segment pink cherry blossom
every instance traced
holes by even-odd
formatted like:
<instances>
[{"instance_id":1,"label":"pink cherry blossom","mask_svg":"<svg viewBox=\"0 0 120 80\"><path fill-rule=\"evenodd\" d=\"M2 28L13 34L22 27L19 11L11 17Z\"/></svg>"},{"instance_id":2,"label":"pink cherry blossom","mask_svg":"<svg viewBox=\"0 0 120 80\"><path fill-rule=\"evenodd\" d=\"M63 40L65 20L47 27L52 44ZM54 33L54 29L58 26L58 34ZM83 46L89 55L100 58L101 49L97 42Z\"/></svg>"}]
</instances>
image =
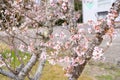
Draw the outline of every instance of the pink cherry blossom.
<instances>
[{"instance_id":1,"label":"pink cherry blossom","mask_svg":"<svg viewBox=\"0 0 120 80\"><path fill-rule=\"evenodd\" d=\"M19 50L23 52L25 47L22 43L19 47Z\"/></svg>"},{"instance_id":2,"label":"pink cherry blossom","mask_svg":"<svg viewBox=\"0 0 120 80\"><path fill-rule=\"evenodd\" d=\"M93 59L96 59L94 60L99 59L103 56L103 49L98 47L95 47L93 53Z\"/></svg>"}]
</instances>

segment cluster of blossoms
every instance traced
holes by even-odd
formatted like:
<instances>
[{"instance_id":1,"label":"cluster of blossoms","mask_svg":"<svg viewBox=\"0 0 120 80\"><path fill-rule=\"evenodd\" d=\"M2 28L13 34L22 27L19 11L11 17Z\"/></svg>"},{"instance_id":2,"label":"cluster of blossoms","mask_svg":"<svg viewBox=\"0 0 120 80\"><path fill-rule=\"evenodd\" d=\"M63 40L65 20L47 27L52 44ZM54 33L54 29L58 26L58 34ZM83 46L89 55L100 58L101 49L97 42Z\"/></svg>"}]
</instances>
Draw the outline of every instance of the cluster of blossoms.
<instances>
[{"instance_id":1,"label":"cluster of blossoms","mask_svg":"<svg viewBox=\"0 0 120 80\"><path fill-rule=\"evenodd\" d=\"M54 0L50 0L50 4L49 9L48 11L50 12L48 15L48 17L52 20L53 19L57 19L55 18L60 19L65 19L66 18L66 14L68 10L68 1L66 0L57 0L59 1Z\"/></svg>"},{"instance_id":2,"label":"cluster of blossoms","mask_svg":"<svg viewBox=\"0 0 120 80\"><path fill-rule=\"evenodd\" d=\"M65 11L67 11L68 7L67 3L68 5L68 0L64 0L62 4L62 9Z\"/></svg>"},{"instance_id":3,"label":"cluster of blossoms","mask_svg":"<svg viewBox=\"0 0 120 80\"><path fill-rule=\"evenodd\" d=\"M9 16L9 25L7 24L4 25L7 26L11 26L11 29L10 29L12 33L8 33L18 39L21 43L20 43L17 45L19 50L23 52L28 52L34 54L35 51L42 47L46 48L43 50L40 56L40 61L41 59L45 60L47 59L49 63L54 65L58 63L59 64L63 63L63 67L65 67L66 73L67 76L71 76L71 74L73 70L76 66L84 64L86 59L86 56L89 56L93 58L94 59L100 59L103 55L103 49L98 47L94 47L94 49L92 55L87 54L88 49L92 46L89 46L89 44L93 41L91 41L93 37L93 36L90 35L93 33L101 33L103 30L102 26L101 28L102 23L106 20L98 20L97 23L93 23L92 22L93 26L92 28L88 28L88 32L83 29L85 28L81 28L81 25L77 25L76 30L73 29L71 31L70 36L69 36L62 31L60 33L52 34L46 30L45 32L43 31L44 36L41 34L36 34L38 33L40 28L38 27L47 27L46 29L50 28L56 25L54 21L61 19L65 20L70 23L73 23L69 20L71 17L71 15L69 11L70 10L69 7L70 7L69 2L68 0L50 0L50 4L48 5L40 6L36 4L32 5L28 5L22 6L24 5L20 3L23 0L19 0L20 2L14 2L13 4L10 2L13 8L13 11L12 9L10 13L9 9L1 12L6 16L4 17ZM114 20L117 15L116 11L111 10L112 13L109 13L107 17L107 24L109 29L106 30L105 35L109 35L110 39L113 37L114 32L113 23ZM73 13L72 15L75 14L72 18L73 21L77 21L77 20L80 16L80 14L76 13L78 14ZM18 15L18 17L22 16L23 17L24 15L24 19L19 21L16 19L19 19L15 16ZM31 30L27 27L31 27L32 25L32 32L28 32ZM3 67L4 64L1 59L0 63ZM21 35L17 36L17 35L19 31ZM38 29L35 31L33 31L35 27L36 28ZM24 59L28 58L25 55ZM56 38L59 40L54 40L54 38ZM90 33L89 36L91 37L88 37L88 33ZM37 24L40 23L43 22L43 24ZM23 35L22 38L19 36ZM66 26L64 25L64 27L68 27ZM25 43L24 41L26 41L26 45ZM98 37L95 38L99 38L99 35ZM45 8L46 6L47 8L47 9ZM10 30L6 31L9 32L9 31ZM110 44L109 42L108 46ZM48 48L49 51L47 51ZM7 21L3 22L4 23ZM22 23L17 23L20 22Z\"/></svg>"},{"instance_id":4,"label":"cluster of blossoms","mask_svg":"<svg viewBox=\"0 0 120 80\"><path fill-rule=\"evenodd\" d=\"M103 49L98 47L95 47L93 51L93 57L92 58L96 60L97 59L101 59L103 55Z\"/></svg>"},{"instance_id":5,"label":"cluster of blossoms","mask_svg":"<svg viewBox=\"0 0 120 80\"><path fill-rule=\"evenodd\" d=\"M23 52L25 47L22 43L19 47L19 50ZM29 48L28 49L29 51Z\"/></svg>"},{"instance_id":6,"label":"cluster of blossoms","mask_svg":"<svg viewBox=\"0 0 120 80\"><path fill-rule=\"evenodd\" d=\"M107 24L109 27L113 27L114 25L113 26L115 18L118 16L117 11L111 9L107 16Z\"/></svg>"}]
</instances>

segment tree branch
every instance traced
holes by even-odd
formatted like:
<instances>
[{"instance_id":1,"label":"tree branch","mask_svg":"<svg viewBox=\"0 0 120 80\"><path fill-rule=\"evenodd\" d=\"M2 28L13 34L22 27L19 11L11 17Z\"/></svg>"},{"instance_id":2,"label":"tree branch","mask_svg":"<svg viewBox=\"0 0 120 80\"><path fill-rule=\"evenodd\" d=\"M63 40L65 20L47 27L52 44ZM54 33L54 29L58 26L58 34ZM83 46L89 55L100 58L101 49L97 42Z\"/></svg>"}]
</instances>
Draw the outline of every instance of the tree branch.
<instances>
[{"instance_id":1,"label":"tree branch","mask_svg":"<svg viewBox=\"0 0 120 80\"><path fill-rule=\"evenodd\" d=\"M24 79L29 72L35 64L37 61L39 57L38 55L34 54L33 54L31 58L27 64L25 66L19 73L18 75L19 79L20 80L24 80Z\"/></svg>"},{"instance_id":2,"label":"tree branch","mask_svg":"<svg viewBox=\"0 0 120 80\"><path fill-rule=\"evenodd\" d=\"M1 74L8 77L13 79L17 79L16 75L15 75L11 72L6 71L0 68L0 74Z\"/></svg>"},{"instance_id":3,"label":"tree branch","mask_svg":"<svg viewBox=\"0 0 120 80\"><path fill-rule=\"evenodd\" d=\"M39 80L41 76L42 72L43 69L46 61L46 59L42 59L39 63L38 68L34 76L33 80Z\"/></svg>"}]
</instances>

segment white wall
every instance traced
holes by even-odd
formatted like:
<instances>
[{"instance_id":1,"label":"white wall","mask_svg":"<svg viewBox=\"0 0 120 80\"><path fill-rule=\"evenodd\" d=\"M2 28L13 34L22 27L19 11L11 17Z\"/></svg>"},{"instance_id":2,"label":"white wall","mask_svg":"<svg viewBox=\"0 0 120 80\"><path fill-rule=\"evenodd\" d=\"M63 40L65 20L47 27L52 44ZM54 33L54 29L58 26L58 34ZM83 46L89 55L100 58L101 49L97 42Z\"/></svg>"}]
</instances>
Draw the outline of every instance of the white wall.
<instances>
[{"instance_id":1,"label":"white wall","mask_svg":"<svg viewBox=\"0 0 120 80\"><path fill-rule=\"evenodd\" d=\"M96 2L98 1L94 0L91 0L93 2L87 2L87 0L82 0L83 8L83 21L85 24L88 20L92 20L96 21L96 15L97 7L97 3ZM89 1L89 0L88 0L88 1Z\"/></svg>"},{"instance_id":2,"label":"white wall","mask_svg":"<svg viewBox=\"0 0 120 80\"><path fill-rule=\"evenodd\" d=\"M83 22L86 23L89 21L87 20L92 20L96 22L96 21L98 17L97 13L100 12L109 11L112 4L115 0L82 0L83 7L82 5L83 9Z\"/></svg>"}]
</instances>

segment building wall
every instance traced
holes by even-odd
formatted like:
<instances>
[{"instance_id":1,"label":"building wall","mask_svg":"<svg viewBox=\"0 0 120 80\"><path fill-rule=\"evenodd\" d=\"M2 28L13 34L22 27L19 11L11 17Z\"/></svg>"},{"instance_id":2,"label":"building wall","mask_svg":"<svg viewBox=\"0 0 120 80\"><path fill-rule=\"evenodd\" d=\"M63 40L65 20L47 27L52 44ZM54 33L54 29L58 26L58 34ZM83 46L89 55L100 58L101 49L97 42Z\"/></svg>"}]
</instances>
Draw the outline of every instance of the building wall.
<instances>
[{"instance_id":1,"label":"building wall","mask_svg":"<svg viewBox=\"0 0 120 80\"><path fill-rule=\"evenodd\" d=\"M90 20L92 20L96 22L98 18L99 19L104 18L107 14L108 10L109 11L112 4L115 0L84 0L82 1L83 7L82 5L83 9L83 22L86 23Z\"/></svg>"}]
</instances>

